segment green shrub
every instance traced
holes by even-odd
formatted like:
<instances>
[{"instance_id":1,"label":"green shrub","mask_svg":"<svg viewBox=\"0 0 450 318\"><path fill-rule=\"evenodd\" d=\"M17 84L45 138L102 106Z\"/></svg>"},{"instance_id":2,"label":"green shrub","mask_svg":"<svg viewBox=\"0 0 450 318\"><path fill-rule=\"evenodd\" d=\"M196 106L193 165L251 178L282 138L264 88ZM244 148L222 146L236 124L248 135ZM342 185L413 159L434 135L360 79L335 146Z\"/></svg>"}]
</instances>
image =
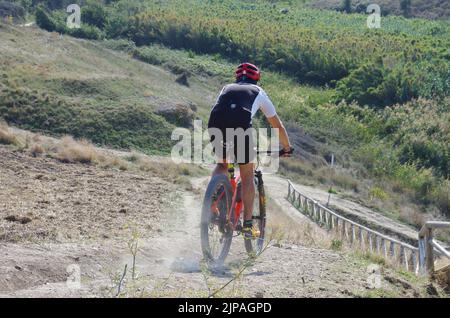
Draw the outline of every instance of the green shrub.
<instances>
[{"instance_id":1,"label":"green shrub","mask_svg":"<svg viewBox=\"0 0 450 318\"><path fill-rule=\"evenodd\" d=\"M373 187L370 191L369 195L371 200L376 199L383 201L387 200L389 197L389 196L382 188L378 187Z\"/></svg>"},{"instance_id":2,"label":"green shrub","mask_svg":"<svg viewBox=\"0 0 450 318\"><path fill-rule=\"evenodd\" d=\"M104 6L98 3L93 3L91 2L81 8L81 21L97 28L102 29L106 26L107 22L107 18L108 16L106 11L104 8Z\"/></svg>"},{"instance_id":3,"label":"green shrub","mask_svg":"<svg viewBox=\"0 0 450 318\"><path fill-rule=\"evenodd\" d=\"M67 33L68 33L73 36L78 38L82 38L92 40L98 40L103 38L104 36L102 32L99 28L96 27L91 25L81 24L81 27L79 28L68 29Z\"/></svg>"},{"instance_id":4,"label":"green shrub","mask_svg":"<svg viewBox=\"0 0 450 318\"><path fill-rule=\"evenodd\" d=\"M102 45L107 48L112 50L121 51L134 54L134 53L136 49L136 45L131 41L123 39L118 39L120 40L106 40L102 42Z\"/></svg>"},{"instance_id":5,"label":"green shrub","mask_svg":"<svg viewBox=\"0 0 450 318\"><path fill-rule=\"evenodd\" d=\"M25 17L26 12L24 7L18 4L10 2L4 1L0 1L0 18L7 17L11 17L16 21L23 21Z\"/></svg>"},{"instance_id":6,"label":"green shrub","mask_svg":"<svg viewBox=\"0 0 450 318\"><path fill-rule=\"evenodd\" d=\"M394 68L386 67L380 58L377 61L362 65L357 69L351 72L348 77L338 82L336 89L336 101L344 100L349 103L355 101L362 105L368 105L380 108L398 103L403 103L419 97L430 98L447 96L450 89L449 83L448 66L440 61L403 62L398 60Z\"/></svg>"},{"instance_id":7,"label":"green shrub","mask_svg":"<svg viewBox=\"0 0 450 318\"><path fill-rule=\"evenodd\" d=\"M36 24L41 28L50 32L52 32L56 30L56 24L51 17L42 6L39 6L36 10L35 14L36 18Z\"/></svg>"},{"instance_id":8,"label":"green shrub","mask_svg":"<svg viewBox=\"0 0 450 318\"><path fill-rule=\"evenodd\" d=\"M333 239L331 245L331 249L334 251L341 251L343 246L343 242L341 240Z\"/></svg>"}]
</instances>

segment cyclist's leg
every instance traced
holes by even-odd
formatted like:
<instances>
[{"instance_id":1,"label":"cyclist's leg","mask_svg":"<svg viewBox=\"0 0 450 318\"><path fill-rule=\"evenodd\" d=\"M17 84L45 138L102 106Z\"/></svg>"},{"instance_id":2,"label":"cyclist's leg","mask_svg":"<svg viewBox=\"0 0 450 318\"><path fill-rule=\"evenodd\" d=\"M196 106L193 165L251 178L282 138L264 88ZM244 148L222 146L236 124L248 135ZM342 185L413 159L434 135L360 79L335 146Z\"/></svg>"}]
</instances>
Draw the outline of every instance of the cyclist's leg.
<instances>
[{"instance_id":1,"label":"cyclist's leg","mask_svg":"<svg viewBox=\"0 0 450 318\"><path fill-rule=\"evenodd\" d=\"M217 148L214 148L214 152L216 156L216 166L213 172L212 176L214 177L214 176L222 174L227 175L228 173L227 151L227 150L225 146L218 148L222 148L222 152L221 153L216 151Z\"/></svg>"},{"instance_id":2,"label":"cyclist's leg","mask_svg":"<svg viewBox=\"0 0 450 318\"><path fill-rule=\"evenodd\" d=\"M255 196L254 173L254 165L255 164L251 163L240 165L240 172L242 183L242 195L244 206L244 221L252 221L252 216Z\"/></svg>"},{"instance_id":3,"label":"cyclist's leg","mask_svg":"<svg viewBox=\"0 0 450 318\"><path fill-rule=\"evenodd\" d=\"M240 173L242 185L242 195L244 206L244 227L251 226L253 218L253 210L255 194L254 175L254 164L255 152L253 138L251 135L245 135L244 138L245 138L244 149L240 149L238 140L235 140L235 155L238 160L240 169ZM244 159L243 162L239 160ZM245 156L239 156L243 154Z\"/></svg>"}]
</instances>

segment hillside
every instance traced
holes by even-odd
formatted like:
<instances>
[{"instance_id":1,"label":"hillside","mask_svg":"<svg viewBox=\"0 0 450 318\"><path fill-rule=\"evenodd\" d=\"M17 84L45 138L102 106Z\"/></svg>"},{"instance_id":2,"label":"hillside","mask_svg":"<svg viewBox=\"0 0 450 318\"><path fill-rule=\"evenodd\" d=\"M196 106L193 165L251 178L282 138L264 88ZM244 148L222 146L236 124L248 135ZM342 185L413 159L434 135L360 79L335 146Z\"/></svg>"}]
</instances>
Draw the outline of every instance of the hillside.
<instances>
[{"instance_id":1,"label":"hillside","mask_svg":"<svg viewBox=\"0 0 450 318\"><path fill-rule=\"evenodd\" d=\"M222 84L231 80L229 74L235 65L216 56L198 55L189 52L172 50L156 45L137 48L127 40L92 42L43 32L33 28L20 28L3 25L0 35L5 46L1 67L3 76L0 106L2 117L12 124L31 130L61 135L69 134L79 138L86 138L97 144L123 149L138 149L147 153L170 153L170 133L175 126L188 124L195 116L206 121L211 105ZM433 131L433 144L427 146L435 147L435 155L427 150L426 158L432 163L441 160L444 171L447 157L438 150L445 145L445 117L438 115L446 109L434 102L417 101L406 108L399 106L380 114L368 112L364 121L357 120L366 110L355 108L345 109L327 104L333 93L332 89L300 85L275 73L265 72L263 84L278 107L281 118L288 118L289 128L294 145L299 149L299 161L282 163L282 173L295 180L327 190L332 186L341 194L363 203L383 214L419 228L427 218L440 218L438 208L445 214L448 210L447 185L432 175L429 170L418 170L410 165L404 166L392 160L392 150L383 146L392 142L403 144L399 151L411 155L411 146L427 140L429 132ZM401 128L381 140L373 132L382 131L401 123ZM330 153L334 153L339 165L332 174L327 163ZM180 74L188 74L189 87L175 82ZM393 181L375 179L387 174ZM423 117L423 104L428 108L427 117ZM264 121L257 121L257 125L265 125ZM391 161L387 172L386 160ZM426 121L417 121L418 115Z\"/></svg>"},{"instance_id":2,"label":"hillside","mask_svg":"<svg viewBox=\"0 0 450 318\"><path fill-rule=\"evenodd\" d=\"M191 88L175 83L178 75L134 60L125 53L113 52L93 42L63 38L56 34L45 33L33 28L14 28L0 24L0 40L2 44L2 54L0 58L1 93L0 110L1 116L9 122L27 129L59 135L70 134L77 138L86 138L98 144L127 149L140 149L149 153L167 153L171 145L170 136L173 129L178 123L176 117L170 118L171 123L161 116L156 114L159 110L169 110L179 107L186 112L187 116L195 117L194 110L198 107L207 108L215 96L209 83L193 78L190 82Z\"/></svg>"}]
</instances>

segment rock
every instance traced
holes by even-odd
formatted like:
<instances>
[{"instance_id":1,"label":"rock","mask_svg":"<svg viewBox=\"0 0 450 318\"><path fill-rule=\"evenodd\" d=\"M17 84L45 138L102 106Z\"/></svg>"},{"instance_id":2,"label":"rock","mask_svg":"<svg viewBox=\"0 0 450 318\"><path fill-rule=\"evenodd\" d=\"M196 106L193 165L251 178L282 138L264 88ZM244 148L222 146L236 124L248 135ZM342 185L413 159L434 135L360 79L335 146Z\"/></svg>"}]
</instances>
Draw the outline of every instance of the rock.
<instances>
[{"instance_id":1,"label":"rock","mask_svg":"<svg viewBox=\"0 0 450 318\"><path fill-rule=\"evenodd\" d=\"M404 289L410 289L414 290L414 287L408 282L402 279L386 275L385 274L384 279L387 281L392 284L403 288Z\"/></svg>"},{"instance_id":2,"label":"rock","mask_svg":"<svg viewBox=\"0 0 450 318\"><path fill-rule=\"evenodd\" d=\"M191 128L193 125L193 121L195 118L195 113L190 105L180 104L179 103L172 105L162 105L156 110L156 114L157 114L165 118L169 123L186 128Z\"/></svg>"},{"instance_id":3,"label":"rock","mask_svg":"<svg viewBox=\"0 0 450 318\"><path fill-rule=\"evenodd\" d=\"M439 296L439 294L436 288L431 282L426 288L426 290L428 294L429 295L435 297L435 296Z\"/></svg>"},{"instance_id":4,"label":"rock","mask_svg":"<svg viewBox=\"0 0 450 318\"><path fill-rule=\"evenodd\" d=\"M4 218L5 220L11 222L15 222L17 221L17 217L12 215L10 216L8 216Z\"/></svg>"},{"instance_id":5,"label":"rock","mask_svg":"<svg viewBox=\"0 0 450 318\"><path fill-rule=\"evenodd\" d=\"M181 85L189 87L190 86L188 80L188 74L186 73L182 73L176 80L177 83Z\"/></svg>"},{"instance_id":6,"label":"rock","mask_svg":"<svg viewBox=\"0 0 450 318\"><path fill-rule=\"evenodd\" d=\"M193 112L197 112L198 108L196 104L192 102L188 102L189 107L190 107Z\"/></svg>"},{"instance_id":7,"label":"rock","mask_svg":"<svg viewBox=\"0 0 450 318\"><path fill-rule=\"evenodd\" d=\"M28 223L32 222L31 218L27 217L21 217L19 220L20 223L23 224L28 224Z\"/></svg>"},{"instance_id":8,"label":"rock","mask_svg":"<svg viewBox=\"0 0 450 318\"><path fill-rule=\"evenodd\" d=\"M31 222L32 222L31 218L27 217L19 217L13 215L5 217L5 220L10 222L14 222L23 224L27 224Z\"/></svg>"}]
</instances>

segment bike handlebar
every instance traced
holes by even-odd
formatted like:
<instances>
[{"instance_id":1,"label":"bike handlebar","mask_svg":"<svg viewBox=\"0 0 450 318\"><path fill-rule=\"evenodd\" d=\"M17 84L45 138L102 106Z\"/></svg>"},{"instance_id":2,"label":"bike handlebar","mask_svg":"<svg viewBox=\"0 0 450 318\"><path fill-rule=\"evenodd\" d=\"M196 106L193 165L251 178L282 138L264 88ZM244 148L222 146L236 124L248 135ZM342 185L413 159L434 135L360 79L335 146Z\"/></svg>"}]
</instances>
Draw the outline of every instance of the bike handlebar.
<instances>
[{"instance_id":1,"label":"bike handlebar","mask_svg":"<svg viewBox=\"0 0 450 318\"><path fill-rule=\"evenodd\" d=\"M273 154L277 154L281 157L285 155L292 155L294 153L295 149L293 148L291 148L290 151L286 151L283 149L279 151L257 151L257 155L265 154L269 155L269 156Z\"/></svg>"}]
</instances>

